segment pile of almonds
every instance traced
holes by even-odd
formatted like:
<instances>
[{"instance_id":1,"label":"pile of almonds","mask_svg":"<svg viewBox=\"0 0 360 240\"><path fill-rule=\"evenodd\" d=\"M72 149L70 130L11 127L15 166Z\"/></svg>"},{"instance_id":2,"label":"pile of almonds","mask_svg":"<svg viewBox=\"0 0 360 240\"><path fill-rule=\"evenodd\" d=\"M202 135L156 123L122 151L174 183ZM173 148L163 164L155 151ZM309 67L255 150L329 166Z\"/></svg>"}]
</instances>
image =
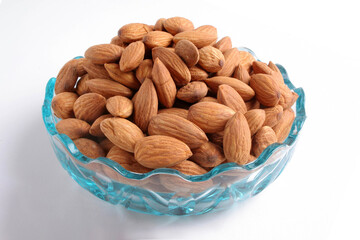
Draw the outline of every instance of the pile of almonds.
<instances>
[{"instance_id":1,"label":"pile of almonds","mask_svg":"<svg viewBox=\"0 0 360 240\"><path fill-rule=\"evenodd\" d=\"M174 17L168 19L160 18L154 26L138 23L124 25L110 43L91 46L85 53L85 58L71 60L64 65L57 76L55 87L56 96L52 99L52 108L55 115L61 119L56 125L57 132L65 134L73 140L79 151L90 158L105 157L117 162L129 171L145 173L157 168L173 168L185 174L194 175L203 174L222 163L233 162L243 165L253 161L270 145L276 142L282 142L289 134L295 115L291 107L299 96L287 87L277 66L271 62L267 64L255 60L250 53L233 48L230 37L225 37L217 41L217 29L209 24L195 28L192 22L182 17Z\"/></svg>"}]
</instances>

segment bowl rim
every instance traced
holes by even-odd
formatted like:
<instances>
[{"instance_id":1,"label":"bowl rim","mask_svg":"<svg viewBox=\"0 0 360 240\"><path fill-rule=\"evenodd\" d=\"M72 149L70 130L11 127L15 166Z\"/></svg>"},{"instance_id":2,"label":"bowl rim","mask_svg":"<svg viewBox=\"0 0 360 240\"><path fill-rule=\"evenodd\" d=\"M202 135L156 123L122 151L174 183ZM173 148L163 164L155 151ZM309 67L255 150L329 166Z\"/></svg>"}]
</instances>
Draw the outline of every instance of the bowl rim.
<instances>
[{"instance_id":1,"label":"bowl rim","mask_svg":"<svg viewBox=\"0 0 360 240\"><path fill-rule=\"evenodd\" d=\"M137 173L131 172L122 167L120 164L105 157L101 157L94 159L85 156L79 151L72 140L66 134L59 134L55 127L55 123L51 107L51 102L54 95L55 77L50 78L46 86L45 97L42 107L42 115L45 126L49 136L53 137L55 136L59 138L69 153L78 161L84 164L93 163L101 163L109 167L124 177L133 180L142 180L148 178L153 175L162 174L174 175L190 182L199 182L206 181L224 172L233 170L252 171L257 170L265 166L267 161L275 151L281 148L287 148L293 146L295 143L306 119L305 104L305 95L304 91L301 87L296 88L289 79L288 73L282 65L276 64L280 71L284 79L285 84L292 90L296 92L299 96L296 102L296 107L295 111L296 115L290 133L283 143L275 143L267 147L256 160L248 164L242 165L235 163L224 163L217 166L205 174L199 175L187 175L182 173L177 170L168 168L163 168L155 169L147 173ZM246 51L252 54L257 61L258 59L253 51L245 47L239 47L239 51ZM83 58L79 56L74 59Z\"/></svg>"}]
</instances>

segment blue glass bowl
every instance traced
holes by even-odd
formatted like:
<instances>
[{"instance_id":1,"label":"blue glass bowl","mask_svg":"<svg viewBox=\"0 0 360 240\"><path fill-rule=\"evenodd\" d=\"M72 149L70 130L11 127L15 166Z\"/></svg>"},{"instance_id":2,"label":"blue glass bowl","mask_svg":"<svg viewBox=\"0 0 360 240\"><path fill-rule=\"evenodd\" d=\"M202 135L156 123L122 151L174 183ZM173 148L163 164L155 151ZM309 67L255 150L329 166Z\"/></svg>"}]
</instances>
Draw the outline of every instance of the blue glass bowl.
<instances>
[{"instance_id":1,"label":"blue glass bowl","mask_svg":"<svg viewBox=\"0 0 360 240\"><path fill-rule=\"evenodd\" d=\"M297 93L299 97L293 107L296 115L292 128L286 140L282 144L277 143L273 144L264 150L262 154L253 162L242 166L232 163L221 164L205 174L195 176L185 175L173 169L157 169L145 174L141 174L129 172L117 163L107 158L102 157L95 159L91 159L83 155L76 147L71 139L65 135L57 132L55 125L59 120L52 112L51 103L54 93L55 78L51 78L46 87L46 94L42 109L43 120L50 138L51 144L58 159L63 167L77 183L99 198L115 205L121 204L128 209L144 213L159 215L193 215L202 214L210 211L228 208L235 202L247 199L259 193L277 178L291 158L294 151L298 136L306 118L304 103L305 97L303 88L297 88L290 82L287 72L281 65L277 65L281 72L288 87ZM238 48L243 51L248 51L256 57L252 51L246 48Z\"/></svg>"}]
</instances>

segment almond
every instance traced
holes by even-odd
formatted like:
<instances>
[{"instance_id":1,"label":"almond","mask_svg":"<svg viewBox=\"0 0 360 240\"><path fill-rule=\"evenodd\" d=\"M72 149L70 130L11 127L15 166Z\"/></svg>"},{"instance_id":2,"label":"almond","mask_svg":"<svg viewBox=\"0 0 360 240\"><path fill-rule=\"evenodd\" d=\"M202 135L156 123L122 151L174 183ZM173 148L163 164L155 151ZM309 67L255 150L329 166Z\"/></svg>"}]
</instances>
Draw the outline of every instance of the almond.
<instances>
[{"instance_id":1,"label":"almond","mask_svg":"<svg viewBox=\"0 0 360 240\"><path fill-rule=\"evenodd\" d=\"M265 74L269 74L270 76L273 72L273 70L265 63L258 61L254 61L252 64L253 73L256 74L260 73Z\"/></svg>"},{"instance_id":2,"label":"almond","mask_svg":"<svg viewBox=\"0 0 360 240\"><path fill-rule=\"evenodd\" d=\"M225 59L224 56L220 50L211 46L207 46L202 48L199 50L200 59L199 57L199 65L208 72L217 72L221 70L225 63Z\"/></svg>"},{"instance_id":3,"label":"almond","mask_svg":"<svg viewBox=\"0 0 360 240\"><path fill-rule=\"evenodd\" d=\"M108 99L107 100L106 107L110 114L116 117L128 118L132 113L133 111L133 104L131 100L125 97L121 96L115 96Z\"/></svg>"},{"instance_id":4,"label":"almond","mask_svg":"<svg viewBox=\"0 0 360 240\"><path fill-rule=\"evenodd\" d=\"M201 31L186 31L179 33L174 36L173 40L176 44L181 40L188 40L192 42L197 48L201 48L212 44L217 38L217 34Z\"/></svg>"},{"instance_id":5,"label":"almond","mask_svg":"<svg viewBox=\"0 0 360 240\"><path fill-rule=\"evenodd\" d=\"M175 47L175 52L179 57L180 55L181 59L185 62L188 67L192 67L196 65L199 60L199 52L196 46L191 42L187 40L182 40L178 42Z\"/></svg>"},{"instance_id":6,"label":"almond","mask_svg":"<svg viewBox=\"0 0 360 240\"><path fill-rule=\"evenodd\" d=\"M278 83L270 76L272 75L260 74L253 74L251 77L250 84L251 88L255 91L256 95L256 99L263 105L265 106L272 107L276 105L279 101L281 95L280 93L280 89Z\"/></svg>"},{"instance_id":7,"label":"almond","mask_svg":"<svg viewBox=\"0 0 360 240\"><path fill-rule=\"evenodd\" d=\"M121 47L117 45L111 44L98 44L100 45L95 45L87 49L85 53L85 58L90 60L92 63L97 64L101 64L119 61L124 48Z\"/></svg>"},{"instance_id":8,"label":"almond","mask_svg":"<svg viewBox=\"0 0 360 240\"><path fill-rule=\"evenodd\" d=\"M143 133L140 128L133 123L126 119L120 118L109 118L101 121L100 127L105 136L113 143L120 148L128 152L134 152L135 143L144 137Z\"/></svg>"},{"instance_id":9,"label":"almond","mask_svg":"<svg viewBox=\"0 0 360 240\"><path fill-rule=\"evenodd\" d=\"M238 49L236 48L233 48L226 50L224 53L225 62L224 65L221 70L217 72L217 75L220 76L225 76L229 77L232 76L236 66L238 66L240 63L240 54Z\"/></svg>"},{"instance_id":10,"label":"almond","mask_svg":"<svg viewBox=\"0 0 360 240\"><path fill-rule=\"evenodd\" d=\"M120 69L120 68L119 64L113 63L105 63L104 66L110 76L113 80L118 82L129 88L136 90L140 87L140 83L139 82L135 77L134 73L130 71L131 72L122 72Z\"/></svg>"},{"instance_id":11,"label":"almond","mask_svg":"<svg viewBox=\"0 0 360 240\"><path fill-rule=\"evenodd\" d=\"M219 103L217 99L213 97L207 96L208 97L203 97L203 98L198 101L200 102L212 102Z\"/></svg>"},{"instance_id":12,"label":"almond","mask_svg":"<svg viewBox=\"0 0 360 240\"><path fill-rule=\"evenodd\" d=\"M145 137L137 141L135 147L134 155L137 162L146 167L152 169L166 167L171 167L187 159L192 155L191 151L187 145L179 140L172 137L166 136L157 135Z\"/></svg>"},{"instance_id":13,"label":"almond","mask_svg":"<svg viewBox=\"0 0 360 240\"><path fill-rule=\"evenodd\" d=\"M200 147L193 150L192 149L193 155L190 159L198 164L202 167L215 167L225 161L225 157L223 153L222 148L215 144L210 142L205 142L205 143L200 146Z\"/></svg>"},{"instance_id":14,"label":"almond","mask_svg":"<svg viewBox=\"0 0 360 240\"><path fill-rule=\"evenodd\" d=\"M207 171L206 170L195 163L191 161L185 160L176 165L171 167L171 168L176 170L180 172L181 173L188 175L201 175L207 173Z\"/></svg>"},{"instance_id":15,"label":"almond","mask_svg":"<svg viewBox=\"0 0 360 240\"><path fill-rule=\"evenodd\" d=\"M223 147L223 143L224 131L220 131L222 132L218 132L210 134L209 133L209 138L211 142L221 147L221 148Z\"/></svg>"},{"instance_id":16,"label":"almond","mask_svg":"<svg viewBox=\"0 0 360 240\"><path fill-rule=\"evenodd\" d=\"M144 59L140 64L138 68L136 70L136 77L139 82L142 83L144 82L145 78L152 78L152 74L153 62L151 59Z\"/></svg>"},{"instance_id":17,"label":"almond","mask_svg":"<svg viewBox=\"0 0 360 240\"><path fill-rule=\"evenodd\" d=\"M252 109L254 110L249 110L249 111L244 114L246 115L244 115L248 123L250 129L251 135L252 136L263 126L265 119L265 111L262 109Z\"/></svg>"},{"instance_id":18,"label":"almond","mask_svg":"<svg viewBox=\"0 0 360 240\"><path fill-rule=\"evenodd\" d=\"M176 53L166 48L161 47L157 47L152 49L152 55L154 62L156 58L159 58L161 61L166 67L174 78L174 80L177 86L183 86L190 82L191 78L190 72L187 66L186 65Z\"/></svg>"},{"instance_id":19,"label":"almond","mask_svg":"<svg viewBox=\"0 0 360 240\"><path fill-rule=\"evenodd\" d=\"M172 42L173 37L174 36L169 33L161 31L152 31L145 35L143 39L144 44L149 48L160 47L165 47L169 46Z\"/></svg>"},{"instance_id":20,"label":"almond","mask_svg":"<svg viewBox=\"0 0 360 240\"><path fill-rule=\"evenodd\" d=\"M254 137L252 143L252 152L254 153L255 157L259 157L260 155L266 148L272 144L277 142L277 138L275 133L273 129L272 128L268 126L265 126L260 129L259 130Z\"/></svg>"},{"instance_id":21,"label":"almond","mask_svg":"<svg viewBox=\"0 0 360 240\"><path fill-rule=\"evenodd\" d=\"M187 109L177 108L165 108L167 109L162 109L158 110L158 114L166 113L167 114L171 114L187 119L188 111Z\"/></svg>"},{"instance_id":22,"label":"almond","mask_svg":"<svg viewBox=\"0 0 360 240\"><path fill-rule=\"evenodd\" d=\"M217 30L214 26L210 25L204 25L202 26L201 26L195 29L194 31L197 31L209 33L215 35L217 35Z\"/></svg>"},{"instance_id":23,"label":"almond","mask_svg":"<svg viewBox=\"0 0 360 240\"><path fill-rule=\"evenodd\" d=\"M250 53L246 51L239 51L240 60L240 64L250 73L252 65L252 64L255 60L254 56Z\"/></svg>"},{"instance_id":24,"label":"almond","mask_svg":"<svg viewBox=\"0 0 360 240\"><path fill-rule=\"evenodd\" d=\"M64 119L74 117L73 106L75 101L77 100L78 96L76 93L70 92L62 92L57 95L52 99L51 106L55 115L59 118Z\"/></svg>"},{"instance_id":25,"label":"almond","mask_svg":"<svg viewBox=\"0 0 360 240\"><path fill-rule=\"evenodd\" d=\"M119 95L127 97L131 97L132 95L132 91L128 88L117 82L111 80L105 79L92 79L87 81L87 85L90 91L91 92L100 94L106 98L108 98L114 96Z\"/></svg>"},{"instance_id":26,"label":"almond","mask_svg":"<svg viewBox=\"0 0 360 240\"><path fill-rule=\"evenodd\" d=\"M198 126L206 133L213 133L218 132L224 130L227 121L233 116L235 112L230 108L224 105L218 103L210 102L201 102L193 105L189 108L188 119L189 120L194 123Z\"/></svg>"},{"instance_id":27,"label":"almond","mask_svg":"<svg viewBox=\"0 0 360 240\"><path fill-rule=\"evenodd\" d=\"M279 84L280 88L281 98L280 96L279 105L280 105L285 109L290 108L296 101L298 97L298 95L294 92L293 92L289 89L285 83L281 83L283 84Z\"/></svg>"},{"instance_id":28,"label":"almond","mask_svg":"<svg viewBox=\"0 0 360 240\"><path fill-rule=\"evenodd\" d=\"M99 144L92 140L85 138L74 139L74 143L78 150L84 155L90 158L94 159L105 156L105 154L103 150Z\"/></svg>"},{"instance_id":29,"label":"almond","mask_svg":"<svg viewBox=\"0 0 360 240\"><path fill-rule=\"evenodd\" d=\"M246 106L244 101L237 91L228 85L224 84L223 84L219 86L217 93L217 101L222 104L223 104L231 108L236 112L239 111L244 114L247 110Z\"/></svg>"},{"instance_id":30,"label":"almond","mask_svg":"<svg viewBox=\"0 0 360 240\"><path fill-rule=\"evenodd\" d=\"M206 134L197 126L193 123L186 119L182 117L173 114L163 113L155 116L151 119L148 127L148 131L149 135L163 135L173 137L183 142L188 145L191 149L200 147L204 143L208 141Z\"/></svg>"},{"instance_id":31,"label":"almond","mask_svg":"<svg viewBox=\"0 0 360 240\"><path fill-rule=\"evenodd\" d=\"M89 60L85 59L87 60L84 63L84 67L89 76L90 79L100 78L101 79L111 79L107 71L103 65L100 65L94 64Z\"/></svg>"},{"instance_id":32,"label":"almond","mask_svg":"<svg viewBox=\"0 0 360 240\"><path fill-rule=\"evenodd\" d=\"M125 25L119 29L118 34L119 37L123 42L128 43L134 42L142 39L148 32L152 31L151 27L148 26L148 25L140 23L131 23Z\"/></svg>"},{"instance_id":33,"label":"almond","mask_svg":"<svg viewBox=\"0 0 360 240\"><path fill-rule=\"evenodd\" d=\"M55 93L58 94L62 92L68 92L73 91L74 87L79 76L77 69L79 62L84 60L77 59L73 59L69 61L61 68L56 78L55 87Z\"/></svg>"},{"instance_id":34,"label":"almond","mask_svg":"<svg viewBox=\"0 0 360 240\"><path fill-rule=\"evenodd\" d=\"M246 108L247 106L247 111L254 109L258 109L260 108L260 104L258 100L255 98L252 99L252 100L245 102Z\"/></svg>"},{"instance_id":35,"label":"almond","mask_svg":"<svg viewBox=\"0 0 360 240\"><path fill-rule=\"evenodd\" d=\"M290 108L283 110L283 115L279 122L273 127L274 132L276 133L277 139L278 142L281 143L287 138L291 130L293 122L295 118L295 114L293 110Z\"/></svg>"},{"instance_id":36,"label":"almond","mask_svg":"<svg viewBox=\"0 0 360 240\"><path fill-rule=\"evenodd\" d=\"M56 128L59 133L59 134L63 134L67 135L70 139L75 139L87 136L89 133L90 125L86 122L78 119L72 118L67 118L69 119L64 119L59 121L56 125Z\"/></svg>"},{"instance_id":37,"label":"almond","mask_svg":"<svg viewBox=\"0 0 360 240\"><path fill-rule=\"evenodd\" d=\"M137 173L147 173L151 171L152 169L147 168L136 162L132 164L121 164L122 167L129 171Z\"/></svg>"},{"instance_id":38,"label":"almond","mask_svg":"<svg viewBox=\"0 0 360 240\"><path fill-rule=\"evenodd\" d=\"M84 93L89 93L90 91L87 86L86 83L89 79L90 79L88 74L86 74L82 76L78 81L76 85L76 93L79 95L86 94Z\"/></svg>"},{"instance_id":39,"label":"almond","mask_svg":"<svg viewBox=\"0 0 360 240\"><path fill-rule=\"evenodd\" d=\"M112 38L110 44L114 44L124 48L126 47L126 44L121 40L119 36L116 36Z\"/></svg>"},{"instance_id":40,"label":"almond","mask_svg":"<svg viewBox=\"0 0 360 240\"><path fill-rule=\"evenodd\" d=\"M247 164L248 164L255 161L257 158L255 156L251 155L250 154L247 162Z\"/></svg>"},{"instance_id":41,"label":"almond","mask_svg":"<svg viewBox=\"0 0 360 240\"><path fill-rule=\"evenodd\" d=\"M218 49L222 52L224 53L226 51L232 48L232 42L230 37L227 36L223 38L218 41L214 46L214 47Z\"/></svg>"},{"instance_id":42,"label":"almond","mask_svg":"<svg viewBox=\"0 0 360 240\"><path fill-rule=\"evenodd\" d=\"M137 126L139 126L139 128L145 132L147 131L148 125L150 120L153 116L157 115L158 105L158 99L155 88L153 82L149 79L147 77L143 83L137 93L137 97L135 98L134 105L134 121Z\"/></svg>"},{"instance_id":43,"label":"almond","mask_svg":"<svg viewBox=\"0 0 360 240\"><path fill-rule=\"evenodd\" d=\"M152 79L156 87L157 95L159 99L159 102L167 108L169 108L173 106L175 101L176 93L176 87L174 82L170 74L170 73L162 62L159 58L156 58L154 64L152 71Z\"/></svg>"},{"instance_id":44,"label":"almond","mask_svg":"<svg viewBox=\"0 0 360 240\"><path fill-rule=\"evenodd\" d=\"M136 163L136 162L132 153L130 153L116 146L113 146L109 151L106 156L108 158L120 164L130 164Z\"/></svg>"},{"instance_id":45,"label":"almond","mask_svg":"<svg viewBox=\"0 0 360 240\"><path fill-rule=\"evenodd\" d=\"M278 105L274 106L276 107L266 108L264 109L265 111L266 116L264 124L264 126L274 127L279 121L282 117L283 113L283 109L282 106Z\"/></svg>"},{"instance_id":46,"label":"almond","mask_svg":"<svg viewBox=\"0 0 360 240\"><path fill-rule=\"evenodd\" d=\"M81 77L86 74L87 74L87 73L84 67L84 62L88 60L85 58L78 58L77 61L77 66L76 68L77 74L80 78Z\"/></svg>"},{"instance_id":47,"label":"almond","mask_svg":"<svg viewBox=\"0 0 360 240\"><path fill-rule=\"evenodd\" d=\"M202 69L198 67L194 66L190 68L189 69L191 76L191 81L203 81L208 78L208 73Z\"/></svg>"},{"instance_id":48,"label":"almond","mask_svg":"<svg viewBox=\"0 0 360 240\"><path fill-rule=\"evenodd\" d=\"M154 30L157 31L165 31L164 24L164 23L166 20L165 18L162 18L158 19L154 26Z\"/></svg>"},{"instance_id":49,"label":"almond","mask_svg":"<svg viewBox=\"0 0 360 240\"><path fill-rule=\"evenodd\" d=\"M166 30L167 31L173 35L177 34L177 33L194 29L194 27L193 23L189 20L185 18L181 17L171 17L173 18L169 18L164 21L163 26Z\"/></svg>"},{"instance_id":50,"label":"almond","mask_svg":"<svg viewBox=\"0 0 360 240\"><path fill-rule=\"evenodd\" d=\"M88 122L92 122L94 121L106 111L105 104L106 106L106 100L102 95L95 93L87 93L82 95L75 101L75 102L73 107L75 116L77 118Z\"/></svg>"},{"instance_id":51,"label":"almond","mask_svg":"<svg viewBox=\"0 0 360 240\"><path fill-rule=\"evenodd\" d=\"M120 70L124 72L128 72L138 67L143 60L144 59L145 51L145 47L143 42L139 41L129 44L125 49L122 54L119 65L120 65Z\"/></svg>"},{"instance_id":52,"label":"almond","mask_svg":"<svg viewBox=\"0 0 360 240\"><path fill-rule=\"evenodd\" d=\"M114 117L110 114L106 114L99 117L94 121L89 130L89 133L93 136L99 137L103 137L105 136L101 130L100 127L101 122L106 119L109 118Z\"/></svg>"},{"instance_id":53,"label":"almond","mask_svg":"<svg viewBox=\"0 0 360 240\"><path fill-rule=\"evenodd\" d=\"M241 112L236 112L230 119L227 123L225 128L223 142L223 146L224 154L228 162L235 162L242 165L247 163L250 154L251 146L251 134L248 123L245 117Z\"/></svg>"},{"instance_id":54,"label":"almond","mask_svg":"<svg viewBox=\"0 0 360 240\"><path fill-rule=\"evenodd\" d=\"M245 68L243 65L240 64L236 67L235 68L234 72L233 77L238 79L248 85L249 85L251 77L250 77L249 73Z\"/></svg>"},{"instance_id":55,"label":"almond","mask_svg":"<svg viewBox=\"0 0 360 240\"><path fill-rule=\"evenodd\" d=\"M99 145L103 148L104 152L107 152L105 153L109 152L110 149L114 146L115 146L109 139L105 138L99 141Z\"/></svg>"},{"instance_id":56,"label":"almond","mask_svg":"<svg viewBox=\"0 0 360 240\"><path fill-rule=\"evenodd\" d=\"M216 76L216 77L209 78L205 80L205 82L211 90L217 93L219 85L225 84L228 85L236 90L240 95L243 99L245 101L247 101L254 97L255 93L253 89L251 87L235 78L229 77L220 76Z\"/></svg>"},{"instance_id":57,"label":"almond","mask_svg":"<svg viewBox=\"0 0 360 240\"><path fill-rule=\"evenodd\" d=\"M197 81L193 81L195 82L191 82L179 89L176 96L177 96L177 98L186 102L193 103L197 102L201 99L207 95L208 90L207 85L203 82Z\"/></svg>"}]
</instances>

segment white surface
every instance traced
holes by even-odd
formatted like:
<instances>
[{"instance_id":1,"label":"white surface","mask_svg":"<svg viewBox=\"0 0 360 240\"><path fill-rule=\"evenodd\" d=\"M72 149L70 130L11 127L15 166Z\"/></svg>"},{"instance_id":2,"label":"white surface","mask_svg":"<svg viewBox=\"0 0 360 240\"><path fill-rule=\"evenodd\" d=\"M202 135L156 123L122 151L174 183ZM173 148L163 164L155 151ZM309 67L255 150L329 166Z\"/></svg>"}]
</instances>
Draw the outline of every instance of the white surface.
<instances>
[{"instance_id":1,"label":"white surface","mask_svg":"<svg viewBox=\"0 0 360 240\"><path fill-rule=\"evenodd\" d=\"M359 154L359 74L360 58L359 15L356 1L314 1L245 1L88 1L16 1L4 0L0 6L0 239L210 239L360 239L358 228L360 209L359 182L360 159ZM91 45L108 42L122 25L131 22L144 22L153 25L158 17L184 16L192 20L196 26L211 24L218 28L219 37L231 35L234 45L250 47L264 61L272 60L285 66L293 83L305 89L306 97L307 120L293 158L279 178L258 196L236 205L228 211L192 217L161 217L139 214L103 202L78 186L62 168L51 149L41 117L41 107L47 80L56 74L65 62L75 56L80 55Z\"/></svg>"}]
</instances>

